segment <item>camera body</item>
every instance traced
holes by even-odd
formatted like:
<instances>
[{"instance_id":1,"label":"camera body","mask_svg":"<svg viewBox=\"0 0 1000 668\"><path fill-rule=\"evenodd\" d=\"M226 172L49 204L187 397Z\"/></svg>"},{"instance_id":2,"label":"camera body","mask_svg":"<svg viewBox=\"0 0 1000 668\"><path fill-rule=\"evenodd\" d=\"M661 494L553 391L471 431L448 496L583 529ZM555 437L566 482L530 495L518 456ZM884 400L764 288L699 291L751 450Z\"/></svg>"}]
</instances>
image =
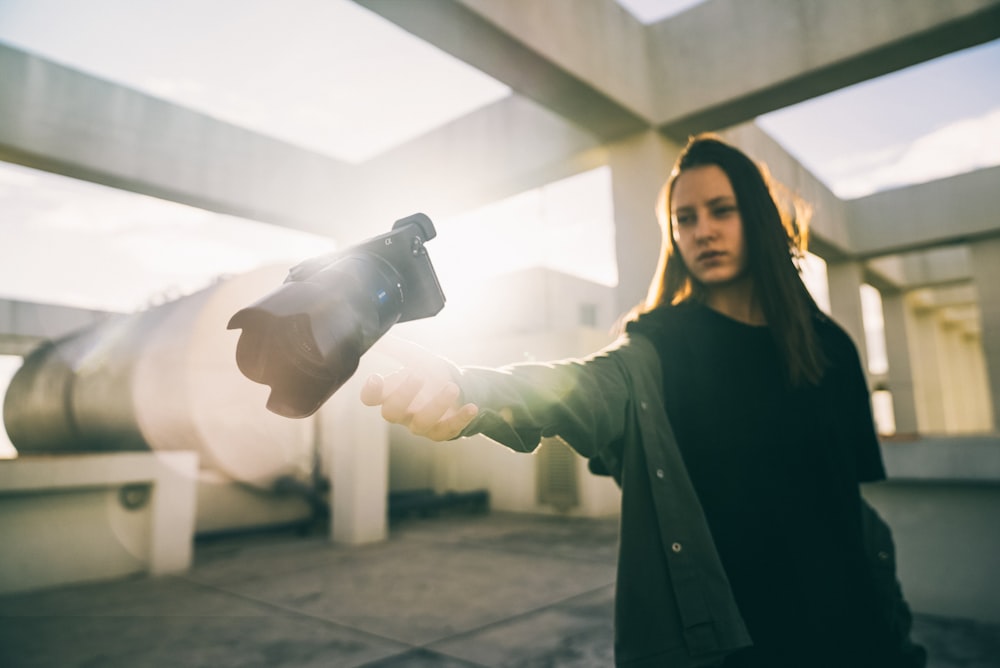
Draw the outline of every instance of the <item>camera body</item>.
<instances>
[{"instance_id":1,"label":"camera body","mask_svg":"<svg viewBox=\"0 0 1000 668\"><path fill-rule=\"evenodd\" d=\"M418 213L396 221L391 231L344 250L307 260L291 268L282 286L232 316L227 329L242 329L236 352L237 366L249 379L272 387L266 408L280 415L297 418L310 416L355 373L361 356L396 323L434 316L444 307L445 299L424 244L437 234L428 216Z\"/></svg>"}]
</instances>

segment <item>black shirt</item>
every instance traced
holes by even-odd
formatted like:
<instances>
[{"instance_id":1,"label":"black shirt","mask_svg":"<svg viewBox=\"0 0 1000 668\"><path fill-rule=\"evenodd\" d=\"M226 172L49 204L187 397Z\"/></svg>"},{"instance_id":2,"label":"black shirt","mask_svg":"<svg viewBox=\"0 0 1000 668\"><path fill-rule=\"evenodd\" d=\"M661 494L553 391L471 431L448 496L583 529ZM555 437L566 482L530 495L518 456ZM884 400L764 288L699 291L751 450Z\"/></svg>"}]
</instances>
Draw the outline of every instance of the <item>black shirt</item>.
<instances>
[{"instance_id":1,"label":"black shirt","mask_svg":"<svg viewBox=\"0 0 1000 668\"><path fill-rule=\"evenodd\" d=\"M702 305L690 303L646 313L628 328L652 339L663 365L665 407L735 596L755 646L728 658L725 666L864 666L878 653L876 640L884 635L872 617L872 592L861 539L858 482L885 478L872 420L867 388L854 344L842 329L818 313L815 319L816 332L829 365L819 385L792 388L786 379L770 329L737 322ZM660 531L651 508L645 525L654 536Z\"/></svg>"}]
</instances>

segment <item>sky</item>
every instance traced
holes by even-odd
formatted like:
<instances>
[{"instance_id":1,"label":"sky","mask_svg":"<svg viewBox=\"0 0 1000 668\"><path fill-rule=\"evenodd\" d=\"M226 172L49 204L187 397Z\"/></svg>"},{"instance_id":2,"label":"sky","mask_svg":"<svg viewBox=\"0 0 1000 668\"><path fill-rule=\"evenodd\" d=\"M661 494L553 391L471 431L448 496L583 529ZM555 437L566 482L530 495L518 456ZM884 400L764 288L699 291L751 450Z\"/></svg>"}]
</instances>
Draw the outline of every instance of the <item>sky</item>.
<instances>
[{"instance_id":1,"label":"sky","mask_svg":"<svg viewBox=\"0 0 1000 668\"><path fill-rule=\"evenodd\" d=\"M759 117L756 122L842 199L851 199L898 186L921 183L972 170L1000 164L1000 74L1000 39L952 54L788 107Z\"/></svg>"},{"instance_id":2,"label":"sky","mask_svg":"<svg viewBox=\"0 0 1000 668\"><path fill-rule=\"evenodd\" d=\"M705 2L705 0L617 0L618 4L631 13L636 19L645 24L651 24L678 14L692 7Z\"/></svg>"},{"instance_id":3,"label":"sky","mask_svg":"<svg viewBox=\"0 0 1000 668\"><path fill-rule=\"evenodd\" d=\"M242 273L271 262L291 262L333 249L331 239L222 214L0 162L0 297L71 305L83 308L129 312L198 290L220 275Z\"/></svg>"}]
</instances>

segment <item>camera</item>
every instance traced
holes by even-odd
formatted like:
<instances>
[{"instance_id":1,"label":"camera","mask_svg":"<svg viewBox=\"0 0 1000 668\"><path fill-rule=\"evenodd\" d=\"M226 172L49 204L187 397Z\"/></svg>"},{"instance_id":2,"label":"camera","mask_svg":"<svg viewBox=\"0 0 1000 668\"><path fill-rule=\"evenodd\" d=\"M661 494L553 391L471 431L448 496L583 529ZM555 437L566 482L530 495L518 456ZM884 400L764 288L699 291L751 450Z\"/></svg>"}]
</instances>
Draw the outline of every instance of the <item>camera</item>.
<instances>
[{"instance_id":1,"label":"camera","mask_svg":"<svg viewBox=\"0 0 1000 668\"><path fill-rule=\"evenodd\" d=\"M418 213L396 221L391 231L349 248L307 260L291 268L285 283L253 304L232 315L227 329L242 329L236 351L237 366L247 378L272 388L266 407L278 415L293 418L309 417L356 372L361 356L396 323L434 316L444 307L445 299L424 244L437 234L428 216Z\"/></svg>"}]
</instances>

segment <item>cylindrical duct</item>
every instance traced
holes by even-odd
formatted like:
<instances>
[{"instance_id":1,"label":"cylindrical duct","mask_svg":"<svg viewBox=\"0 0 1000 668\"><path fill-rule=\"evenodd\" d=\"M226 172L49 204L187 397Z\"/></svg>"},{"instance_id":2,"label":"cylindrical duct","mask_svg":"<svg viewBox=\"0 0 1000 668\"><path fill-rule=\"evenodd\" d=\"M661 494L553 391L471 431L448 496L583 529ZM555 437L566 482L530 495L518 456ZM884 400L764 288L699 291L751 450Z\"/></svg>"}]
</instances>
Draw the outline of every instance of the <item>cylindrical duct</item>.
<instances>
[{"instance_id":1,"label":"cylindrical duct","mask_svg":"<svg viewBox=\"0 0 1000 668\"><path fill-rule=\"evenodd\" d=\"M264 409L269 388L248 381L236 367L235 350L239 332L225 329L232 314L282 283L287 267L267 267L220 282L198 293L134 314L116 316L55 341L47 342L30 353L10 383L4 403L4 421L12 443L20 453L138 449L198 451L203 467L261 488L269 488L278 477L306 477L311 470L314 426L311 420L289 420Z\"/></svg>"}]
</instances>

